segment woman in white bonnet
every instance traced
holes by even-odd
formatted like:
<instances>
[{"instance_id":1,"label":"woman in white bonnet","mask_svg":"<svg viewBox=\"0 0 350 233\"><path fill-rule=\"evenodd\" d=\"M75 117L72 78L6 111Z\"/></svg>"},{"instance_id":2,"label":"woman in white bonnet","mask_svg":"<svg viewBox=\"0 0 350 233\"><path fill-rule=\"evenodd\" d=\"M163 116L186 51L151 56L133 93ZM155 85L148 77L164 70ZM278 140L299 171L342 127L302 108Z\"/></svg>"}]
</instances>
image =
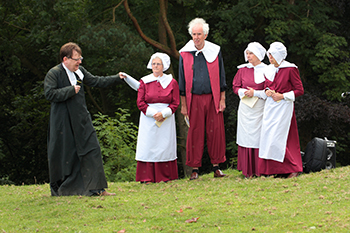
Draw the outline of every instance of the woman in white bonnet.
<instances>
[{"instance_id":1,"label":"woman in white bonnet","mask_svg":"<svg viewBox=\"0 0 350 233\"><path fill-rule=\"evenodd\" d=\"M174 113L178 107L180 101L178 84L171 74L162 73L170 67L170 58L167 54L158 52L152 55L147 66L148 69L152 69L152 74L142 77L139 83L126 74L123 74L126 82L137 91L138 88L137 106L141 112L140 117L137 143L136 156L137 163L136 180L142 183L167 182L178 178L177 159L177 155L176 130ZM135 84L129 84L130 80Z\"/></svg>"},{"instance_id":2,"label":"woman in white bonnet","mask_svg":"<svg viewBox=\"0 0 350 233\"><path fill-rule=\"evenodd\" d=\"M294 102L296 97L303 95L304 91L302 83L299 75L299 71L296 65L285 61L287 54L287 48L280 42L275 42L271 44L267 54L271 64L266 68L265 73L266 80L265 83L266 95L268 96L266 100L260 140L259 161L259 173L266 175L281 175L290 178L298 176L299 173L303 171L298 132L296 119L294 109Z\"/></svg>"},{"instance_id":3,"label":"woman in white bonnet","mask_svg":"<svg viewBox=\"0 0 350 233\"><path fill-rule=\"evenodd\" d=\"M238 71L235 76L233 82L233 92L238 95L241 100L238 108L237 125L237 138L236 142L238 145L237 167L245 177L259 176L258 165L259 144L262 119L266 96L264 90L264 84L265 80L263 72L267 65L261 62L264 58L267 50L258 42L250 42L244 52L245 61L250 62L238 66Z\"/></svg>"}]
</instances>

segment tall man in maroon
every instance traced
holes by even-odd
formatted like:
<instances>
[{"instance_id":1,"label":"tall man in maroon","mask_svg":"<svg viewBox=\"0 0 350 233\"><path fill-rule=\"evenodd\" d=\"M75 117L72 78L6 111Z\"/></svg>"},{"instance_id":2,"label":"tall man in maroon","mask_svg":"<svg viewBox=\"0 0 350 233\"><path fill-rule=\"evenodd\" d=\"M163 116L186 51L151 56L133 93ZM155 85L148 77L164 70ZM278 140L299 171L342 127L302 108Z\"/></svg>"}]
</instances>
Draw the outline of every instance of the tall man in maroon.
<instances>
[{"instance_id":1,"label":"tall man in maroon","mask_svg":"<svg viewBox=\"0 0 350 233\"><path fill-rule=\"evenodd\" d=\"M205 40L209 32L209 26L204 19L196 18L191 21L188 26L190 35L193 37L180 51L179 70L179 85L181 100L181 112L184 116L189 118L189 126L186 151L187 155L186 165L193 168L190 180L198 179L199 168L202 164L202 160L204 145L205 132L206 132L208 152L213 165L214 177L221 177L225 176L219 168L219 164L226 161L225 150L226 152L223 112L226 108L225 101L225 91L227 87L226 83L224 66L220 46Z\"/></svg>"}]
</instances>

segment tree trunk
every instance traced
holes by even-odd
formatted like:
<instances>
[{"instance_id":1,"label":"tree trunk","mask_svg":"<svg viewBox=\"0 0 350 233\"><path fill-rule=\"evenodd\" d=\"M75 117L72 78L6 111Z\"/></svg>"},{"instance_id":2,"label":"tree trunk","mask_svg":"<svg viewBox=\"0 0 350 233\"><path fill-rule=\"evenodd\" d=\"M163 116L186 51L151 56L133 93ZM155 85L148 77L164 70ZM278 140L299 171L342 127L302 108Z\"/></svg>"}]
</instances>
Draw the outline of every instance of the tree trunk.
<instances>
[{"instance_id":1,"label":"tree trunk","mask_svg":"<svg viewBox=\"0 0 350 233\"><path fill-rule=\"evenodd\" d=\"M186 165L186 149L187 133L188 129L183 118L183 116L180 111L180 106L176 112L178 135L177 134L178 154L180 155L181 159L181 164L183 168L184 174L186 176L190 176L192 171L192 168ZM164 19L166 17L167 13L168 1L166 0L160 0L160 11L158 24L158 28L159 42L167 47L168 47L168 36L166 26ZM175 77L174 71L172 66L171 65L167 73L170 73ZM174 36L171 32L169 36Z\"/></svg>"}]
</instances>

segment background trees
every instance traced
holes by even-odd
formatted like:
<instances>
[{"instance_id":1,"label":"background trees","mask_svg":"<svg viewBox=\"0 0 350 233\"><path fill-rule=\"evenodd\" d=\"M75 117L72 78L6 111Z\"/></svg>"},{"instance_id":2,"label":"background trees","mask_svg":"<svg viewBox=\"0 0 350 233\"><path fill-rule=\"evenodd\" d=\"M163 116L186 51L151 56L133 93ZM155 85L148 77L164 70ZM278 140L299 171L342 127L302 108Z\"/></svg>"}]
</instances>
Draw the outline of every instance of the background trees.
<instances>
[{"instance_id":1,"label":"background trees","mask_svg":"<svg viewBox=\"0 0 350 233\"><path fill-rule=\"evenodd\" d=\"M228 85L225 121L228 161L224 166L230 166L235 157L236 114L238 99L231 91L232 80L237 70L236 66L244 62L243 52L247 44L252 41L258 41L266 47L273 41L281 41L288 47L288 60L298 65L306 94L296 100L296 111L302 148L315 136L337 140L337 161L344 165L349 164L349 135L350 129L348 99L341 100L340 93L350 90L349 73L349 16L348 12L350 5L346 0L305 0L301 1L287 0L223 0L164 0L154 1L133 0L127 1L87 0L45 0L41 1L29 0L3 0L0 4L0 96L0 178L10 180L18 184L40 182L48 182L46 147L46 136L49 106L43 95L42 82L47 71L58 62L58 53L60 46L69 41L77 42L83 49L84 65L92 74L105 75L125 71L138 79L150 72L145 68L149 58L153 52L162 50L172 55L172 71L177 77L177 51L190 39L186 26L193 17L204 17L210 25L210 31L208 39L222 46ZM87 88L88 107L92 114L100 112L113 118L118 108L129 109L130 115L128 119L138 125L138 111L135 104L136 92L122 85L104 89ZM182 153L185 128L180 125L183 123L179 116L179 152ZM128 15L126 9L129 9L144 35L143 39L135 28L135 24Z\"/></svg>"}]
</instances>

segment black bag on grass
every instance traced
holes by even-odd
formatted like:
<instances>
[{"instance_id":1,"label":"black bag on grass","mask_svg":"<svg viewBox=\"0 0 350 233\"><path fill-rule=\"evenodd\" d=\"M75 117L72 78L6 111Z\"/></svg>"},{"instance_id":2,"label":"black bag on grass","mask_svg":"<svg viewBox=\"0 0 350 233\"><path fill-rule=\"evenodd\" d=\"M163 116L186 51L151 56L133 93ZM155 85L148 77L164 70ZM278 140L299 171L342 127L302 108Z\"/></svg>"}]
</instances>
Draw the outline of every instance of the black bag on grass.
<instances>
[{"instance_id":1,"label":"black bag on grass","mask_svg":"<svg viewBox=\"0 0 350 233\"><path fill-rule=\"evenodd\" d=\"M303 170L305 173L314 172L320 171L326 167L327 157L327 141L323 139L315 137L307 144L306 149L304 153L303 160Z\"/></svg>"}]
</instances>

